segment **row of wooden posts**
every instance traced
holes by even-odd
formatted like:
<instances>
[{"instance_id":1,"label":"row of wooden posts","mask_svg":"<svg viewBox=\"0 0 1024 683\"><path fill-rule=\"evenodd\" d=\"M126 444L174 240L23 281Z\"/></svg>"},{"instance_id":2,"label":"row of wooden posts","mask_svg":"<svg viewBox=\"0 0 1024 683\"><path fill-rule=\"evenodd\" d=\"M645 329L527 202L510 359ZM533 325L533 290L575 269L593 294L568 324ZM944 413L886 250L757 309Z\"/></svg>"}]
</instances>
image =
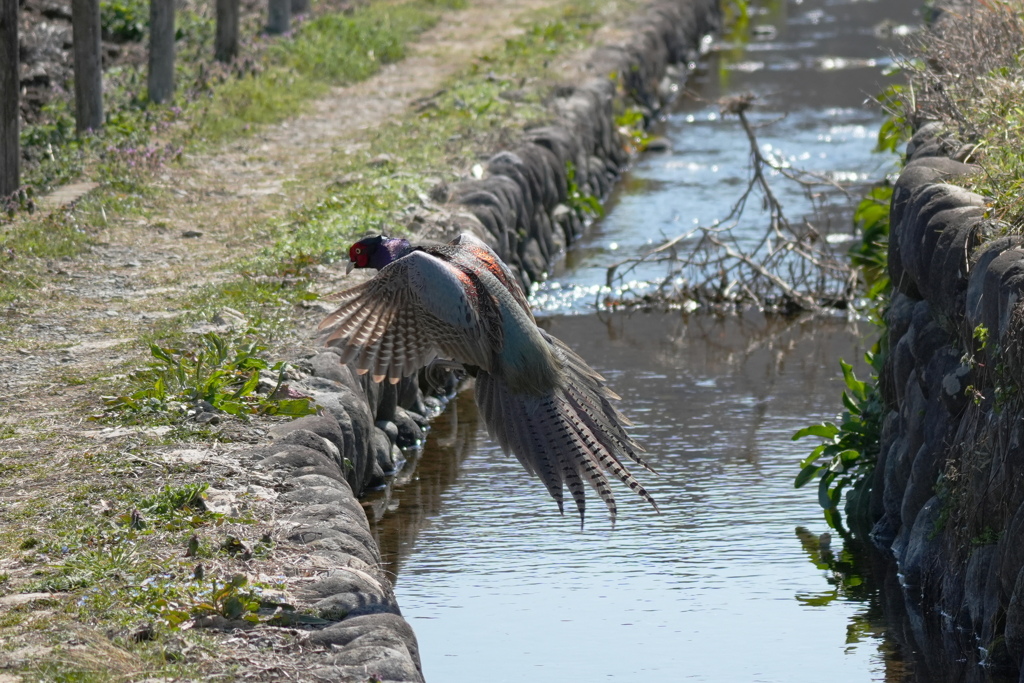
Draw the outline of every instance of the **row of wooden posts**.
<instances>
[{"instance_id":1,"label":"row of wooden posts","mask_svg":"<svg viewBox=\"0 0 1024 683\"><path fill-rule=\"evenodd\" d=\"M20 92L19 67L18 12L19 0L0 0L0 199L12 195L20 186L19 104ZM103 110L100 0L72 0L72 16L76 127L79 132L103 128ZM170 99L174 91L174 0L150 0L150 39L148 61L148 95L151 102L160 104ZM216 0L216 30L214 58L222 62L229 62L237 55L239 32L239 0ZM289 31L292 14L307 12L309 0L268 0L267 33L280 34Z\"/></svg>"}]
</instances>

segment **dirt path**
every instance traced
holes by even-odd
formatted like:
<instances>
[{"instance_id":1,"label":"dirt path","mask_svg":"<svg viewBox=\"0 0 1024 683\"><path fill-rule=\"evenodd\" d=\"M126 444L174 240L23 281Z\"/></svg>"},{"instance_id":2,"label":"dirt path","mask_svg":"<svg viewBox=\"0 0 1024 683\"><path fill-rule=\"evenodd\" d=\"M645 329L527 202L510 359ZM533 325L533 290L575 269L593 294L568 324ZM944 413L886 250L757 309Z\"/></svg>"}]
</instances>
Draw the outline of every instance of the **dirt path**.
<instances>
[{"instance_id":1,"label":"dirt path","mask_svg":"<svg viewBox=\"0 0 1024 683\"><path fill-rule=\"evenodd\" d=\"M0 359L0 395L8 398L0 409L0 424L18 422L29 409L37 419L63 414L70 401L80 401L89 388L74 385L123 365L132 352L126 345L155 320L176 317L172 295L219 279L224 265L244 250L259 247L251 227L284 214L321 190L331 179L317 175L334 155L366 150L365 133L407 110L413 101L436 92L448 78L519 32L522 18L569 4L567 0L474 0L467 9L449 14L411 46L408 57L361 83L333 90L301 115L206 154L186 156L184 163L166 168L155 184L162 193L149 206L147 219L109 217L99 244L84 256L49 264L50 277L43 284L40 308L8 310L16 324L14 339L0 339L14 351Z\"/></svg>"}]
</instances>

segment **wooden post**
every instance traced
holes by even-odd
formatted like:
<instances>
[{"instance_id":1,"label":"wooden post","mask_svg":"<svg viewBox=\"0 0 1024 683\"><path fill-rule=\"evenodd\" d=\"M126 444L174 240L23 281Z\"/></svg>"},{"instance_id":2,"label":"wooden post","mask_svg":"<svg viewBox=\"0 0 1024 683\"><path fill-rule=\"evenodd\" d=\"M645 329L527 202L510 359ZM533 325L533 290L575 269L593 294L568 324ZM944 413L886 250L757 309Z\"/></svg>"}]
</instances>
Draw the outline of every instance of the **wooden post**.
<instances>
[{"instance_id":1,"label":"wooden post","mask_svg":"<svg viewBox=\"0 0 1024 683\"><path fill-rule=\"evenodd\" d=\"M0 0L0 199L13 194L20 185L19 165L20 159L19 128L19 103L20 89L19 66L18 15L18 0Z\"/></svg>"},{"instance_id":2,"label":"wooden post","mask_svg":"<svg viewBox=\"0 0 1024 683\"><path fill-rule=\"evenodd\" d=\"M171 98L174 92L174 62L175 40L174 17L174 0L150 0L150 29L151 35L149 55L148 94L151 102L159 104Z\"/></svg>"},{"instance_id":3,"label":"wooden post","mask_svg":"<svg viewBox=\"0 0 1024 683\"><path fill-rule=\"evenodd\" d=\"M239 0L216 0L216 20L215 59L221 62L229 63L237 56L238 48L239 22Z\"/></svg>"},{"instance_id":4,"label":"wooden post","mask_svg":"<svg viewBox=\"0 0 1024 683\"><path fill-rule=\"evenodd\" d=\"M100 11L99 0L72 0L73 47L74 57L76 112L76 127L79 132L101 128L103 123L102 63L101 58Z\"/></svg>"},{"instance_id":5,"label":"wooden post","mask_svg":"<svg viewBox=\"0 0 1024 683\"><path fill-rule=\"evenodd\" d=\"M282 34L287 32L290 28L291 0L268 0L268 17L267 32L270 34Z\"/></svg>"}]
</instances>

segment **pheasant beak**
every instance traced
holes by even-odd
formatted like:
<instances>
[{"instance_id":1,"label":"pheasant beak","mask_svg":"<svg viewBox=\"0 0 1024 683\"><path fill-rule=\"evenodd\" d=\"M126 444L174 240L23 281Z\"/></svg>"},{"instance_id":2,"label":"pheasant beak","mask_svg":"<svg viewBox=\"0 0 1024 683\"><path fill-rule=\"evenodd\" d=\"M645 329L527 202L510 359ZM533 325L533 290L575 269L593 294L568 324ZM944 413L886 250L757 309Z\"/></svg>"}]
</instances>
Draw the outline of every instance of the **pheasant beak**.
<instances>
[{"instance_id":1,"label":"pheasant beak","mask_svg":"<svg viewBox=\"0 0 1024 683\"><path fill-rule=\"evenodd\" d=\"M345 272L347 276L355 267L356 266L355 262L350 260L350 261L346 263Z\"/></svg>"}]
</instances>

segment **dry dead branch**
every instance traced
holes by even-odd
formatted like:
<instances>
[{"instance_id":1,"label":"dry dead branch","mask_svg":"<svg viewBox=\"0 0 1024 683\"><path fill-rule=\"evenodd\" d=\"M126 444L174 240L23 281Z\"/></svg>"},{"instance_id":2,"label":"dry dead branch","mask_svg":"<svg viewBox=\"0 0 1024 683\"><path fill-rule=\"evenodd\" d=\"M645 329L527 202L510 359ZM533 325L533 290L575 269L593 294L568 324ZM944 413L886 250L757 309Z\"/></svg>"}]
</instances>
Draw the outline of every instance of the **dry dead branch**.
<instances>
[{"instance_id":1,"label":"dry dead branch","mask_svg":"<svg viewBox=\"0 0 1024 683\"><path fill-rule=\"evenodd\" d=\"M604 305L613 307L657 303L707 306L714 308L748 306L779 312L819 311L845 307L856 294L857 272L846 256L837 252L823 234L808 220L796 225L788 220L767 176L770 171L802 187L814 206L818 209L818 189L827 185L845 192L844 188L828 178L792 167L763 154L747 112L754 104L754 95L744 94L719 101L721 114L736 116L749 142L751 172L746 187L727 215L708 226L699 226L666 241L642 257L627 259L609 266L605 284L613 291L621 291L627 279L641 264L664 263L668 271L655 292L632 299L627 297L605 298ZM759 240L741 239L736 230L751 198L760 198L762 209L768 214L765 230Z\"/></svg>"}]
</instances>

